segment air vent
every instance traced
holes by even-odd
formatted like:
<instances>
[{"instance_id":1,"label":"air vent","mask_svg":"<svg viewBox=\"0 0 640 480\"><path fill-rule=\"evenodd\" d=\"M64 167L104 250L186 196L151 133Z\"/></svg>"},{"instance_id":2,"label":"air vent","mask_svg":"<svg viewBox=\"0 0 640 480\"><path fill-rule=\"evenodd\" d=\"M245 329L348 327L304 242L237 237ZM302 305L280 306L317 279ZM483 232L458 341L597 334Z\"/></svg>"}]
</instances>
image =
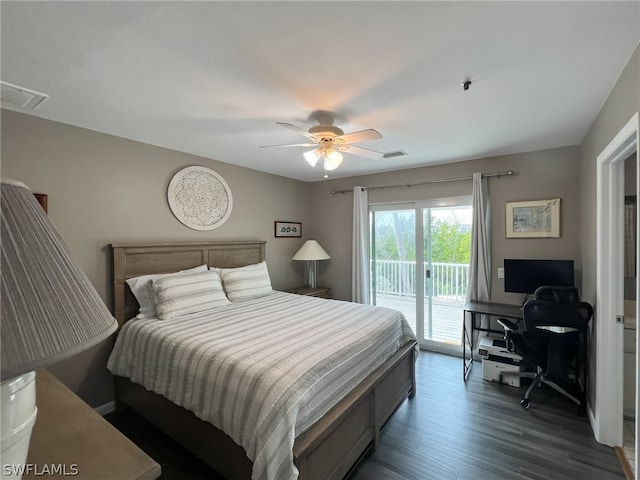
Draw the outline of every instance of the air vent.
<instances>
[{"instance_id":1,"label":"air vent","mask_svg":"<svg viewBox=\"0 0 640 480\"><path fill-rule=\"evenodd\" d=\"M49 98L49 95L8 83L4 81L0 81L1 91L0 106L3 108L22 111L34 111L45 99Z\"/></svg>"},{"instance_id":2,"label":"air vent","mask_svg":"<svg viewBox=\"0 0 640 480\"><path fill-rule=\"evenodd\" d=\"M392 158L401 156L405 156L408 154L404 151L402 150L398 150L396 151L388 152L383 155L383 158Z\"/></svg>"}]
</instances>

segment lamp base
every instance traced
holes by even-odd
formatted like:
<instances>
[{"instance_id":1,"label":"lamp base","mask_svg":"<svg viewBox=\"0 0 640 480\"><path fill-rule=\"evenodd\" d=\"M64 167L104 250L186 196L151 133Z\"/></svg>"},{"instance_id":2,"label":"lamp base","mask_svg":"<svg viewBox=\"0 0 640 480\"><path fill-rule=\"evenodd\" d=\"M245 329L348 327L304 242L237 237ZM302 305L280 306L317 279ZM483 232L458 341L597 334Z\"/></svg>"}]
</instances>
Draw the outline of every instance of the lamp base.
<instances>
[{"instance_id":1,"label":"lamp base","mask_svg":"<svg viewBox=\"0 0 640 480\"><path fill-rule=\"evenodd\" d=\"M316 266L317 262L314 260L310 260L306 262L306 271L307 285L312 288L316 288Z\"/></svg>"},{"instance_id":2,"label":"lamp base","mask_svg":"<svg viewBox=\"0 0 640 480\"><path fill-rule=\"evenodd\" d=\"M0 476L1 480L18 480L22 478L23 466L26 462L31 434L37 415L35 373L32 371L4 382L0 383L1 409L1 447L2 469Z\"/></svg>"}]
</instances>

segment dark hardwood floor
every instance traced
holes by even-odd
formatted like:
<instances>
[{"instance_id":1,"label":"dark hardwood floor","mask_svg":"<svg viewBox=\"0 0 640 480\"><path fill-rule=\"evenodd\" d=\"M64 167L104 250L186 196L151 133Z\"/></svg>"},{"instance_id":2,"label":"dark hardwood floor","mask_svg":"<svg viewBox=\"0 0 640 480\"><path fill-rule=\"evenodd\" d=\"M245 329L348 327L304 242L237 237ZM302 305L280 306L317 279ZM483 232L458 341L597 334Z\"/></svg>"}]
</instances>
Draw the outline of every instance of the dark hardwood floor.
<instances>
[{"instance_id":1,"label":"dark hardwood floor","mask_svg":"<svg viewBox=\"0 0 640 480\"><path fill-rule=\"evenodd\" d=\"M480 362L475 363L467 383L462 381L462 359L423 351L417 362L417 395L405 402L384 429L379 448L365 458L351 476L350 480L496 480L503 479L604 480L625 478L614 450L596 442L587 418L577 416L571 403L546 387L535 390L528 412L518 405L524 389L482 381ZM136 414L126 411L110 413L106 418L162 465L162 480L219 480L218 475Z\"/></svg>"}]
</instances>

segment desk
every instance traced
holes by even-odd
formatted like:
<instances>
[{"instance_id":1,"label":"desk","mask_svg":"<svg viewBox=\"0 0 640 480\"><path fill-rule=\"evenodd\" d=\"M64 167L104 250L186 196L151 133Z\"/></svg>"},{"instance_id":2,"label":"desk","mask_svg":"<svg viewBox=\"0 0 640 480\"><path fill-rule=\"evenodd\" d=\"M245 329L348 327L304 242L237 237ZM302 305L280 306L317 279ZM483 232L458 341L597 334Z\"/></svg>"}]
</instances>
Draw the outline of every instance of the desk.
<instances>
[{"instance_id":1,"label":"desk","mask_svg":"<svg viewBox=\"0 0 640 480\"><path fill-rule=\"evenodd\" d=\"M473 362L474 336L474 331L481 331L495 333L504 333L504 330L495 330L490 327L486 328L476 324L478 314L481 315L493 316L517 320L521 320L523 318L521 306L517 305L496 303L491 302L471 301L465 305L463 312L463 379L466 381ZM467 328L466 314L470 313L470 332ZM468 363L466 356L466 348L468 344L470 351L470 357Z\"/></svg>"}]
</instances>

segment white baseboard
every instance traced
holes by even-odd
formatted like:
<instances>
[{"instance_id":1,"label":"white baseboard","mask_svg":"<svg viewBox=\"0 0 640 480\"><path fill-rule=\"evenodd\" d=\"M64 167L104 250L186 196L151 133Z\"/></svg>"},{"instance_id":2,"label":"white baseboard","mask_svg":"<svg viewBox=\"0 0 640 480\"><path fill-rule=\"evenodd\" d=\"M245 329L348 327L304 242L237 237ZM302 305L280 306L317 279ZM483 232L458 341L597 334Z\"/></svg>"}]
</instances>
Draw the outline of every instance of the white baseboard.
<instances>
[{"instance_id":1,"label":"white baseboard","mask_svg":"<svg viewBox=\"0 0 640 480\"><path fill-rule=\"evenodd\" d=\"M104 416L115 411L115 401L112 401L97 407L94 409L99 415Z\"/></svg>"}]
</instances>

